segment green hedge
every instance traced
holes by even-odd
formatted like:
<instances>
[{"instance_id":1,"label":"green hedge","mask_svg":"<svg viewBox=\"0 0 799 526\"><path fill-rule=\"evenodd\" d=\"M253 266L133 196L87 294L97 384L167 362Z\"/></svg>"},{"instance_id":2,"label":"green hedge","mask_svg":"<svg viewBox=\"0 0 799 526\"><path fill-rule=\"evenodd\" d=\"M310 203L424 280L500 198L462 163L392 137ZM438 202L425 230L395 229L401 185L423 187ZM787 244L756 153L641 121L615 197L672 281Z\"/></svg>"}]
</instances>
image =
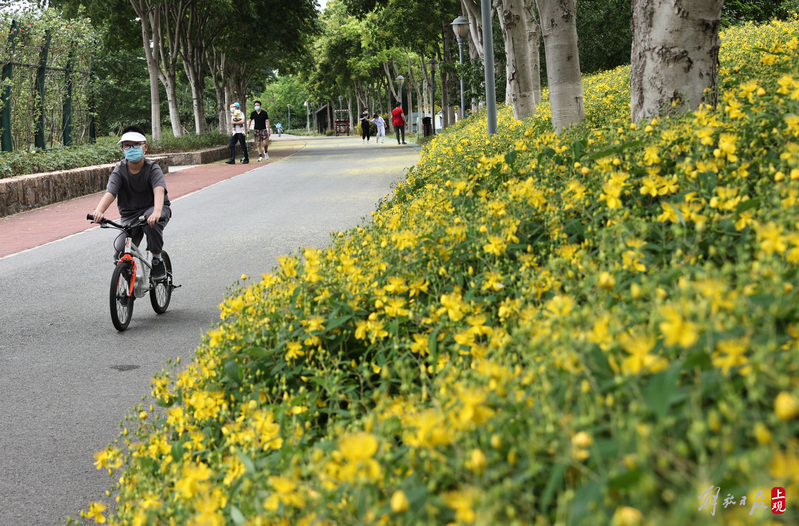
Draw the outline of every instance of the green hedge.
<instances>
[{"instance_id":1,"label":"green hedge","mask_svg":"<svg viewBox=\"0 0 799 526\"><path fill-rule=\"evenodd\" d=\"M116 162L123 157L117 142L118 137L104 137L98 139L96 144L56 148L43 151L0 153L0 178L70 169ZM172 137L150 142L148 155L194 151L228 144L229 136L216 133L199 135L187 135L180 137Z\"/></svg>"},{"instance_id":2,"label":"green hedge","mask_svg":"<svg viewBox=\"0 0 799 526\"><path fill-rule=\"evenodd\" d=\"M629 67L585 78L586 123L558 136L552 132L546 100L531 120L516 122L508 108L500 108L497 134L488 137L484 116L474 116L441 133L424 148L422 158L368 224L336 235L331 247L281 257L279 268L252 281L246 275L220 306L222 322L203 339L190 365L167 369L153 379L153 402L136 407L118 441L96 454L97 466L113 474L118 505L109 524L332 524L686 525L796 522L799 485L799 213L799 22L736 28L722 35L720 107L638 125L629 122ZM787 488L789 511L779 519L770 512L770 491L775 485ZM84 517L99 520L106 504L93 502Z\"/></svg>"}]
</instances>

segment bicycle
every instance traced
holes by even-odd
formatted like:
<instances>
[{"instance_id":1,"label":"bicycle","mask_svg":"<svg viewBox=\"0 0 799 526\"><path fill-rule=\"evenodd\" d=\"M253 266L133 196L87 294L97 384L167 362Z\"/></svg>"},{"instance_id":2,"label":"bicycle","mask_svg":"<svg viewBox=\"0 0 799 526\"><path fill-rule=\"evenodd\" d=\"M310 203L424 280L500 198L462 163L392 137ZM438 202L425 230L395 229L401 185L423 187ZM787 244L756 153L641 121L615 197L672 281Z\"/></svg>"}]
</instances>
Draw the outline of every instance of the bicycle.
<instances>
[{"instance_id":1,"label":"bicycle","mask_svg":"<svg viewBox=\"0 0 799 526\"><path fill-rule=\"evenodd\" d=\"M135 224L123 225L103 218L99 224L101 228L112 228L125 232L125 250L117 259L112 276L110 292L110 309L113 325L120 332L126 330L132 318L134 300L143 297L148 291L152 307L156 314L165 314L170 302L172 291L180 286L173 283L171 260L167 252L162 250L161 257L166 269L166 277L160 281L151 278L152 262L152 255L148 249L144 254L134 242L132 238L136 229L146 225L146 216L141 216ZM87 214L87 220L94 221L93 214Z\"/></svg>"}]
</instances>

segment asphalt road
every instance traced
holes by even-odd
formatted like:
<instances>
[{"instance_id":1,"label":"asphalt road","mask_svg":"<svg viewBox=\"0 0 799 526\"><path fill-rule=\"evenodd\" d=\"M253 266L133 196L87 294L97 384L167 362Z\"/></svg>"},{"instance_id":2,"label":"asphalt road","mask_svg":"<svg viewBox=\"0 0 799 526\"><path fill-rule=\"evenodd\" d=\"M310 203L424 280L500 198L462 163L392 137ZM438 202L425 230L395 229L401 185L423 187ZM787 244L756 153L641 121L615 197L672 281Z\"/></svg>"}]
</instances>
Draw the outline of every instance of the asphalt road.
<instances>
[{"instance_id":1,"label":"asphalt road","mask_svg":"<svg viewBox=\"0 0 799 526\"><path fill-rule=\"evenodd\" d=\"M179 357L187 364L204 333L218 321L218 307L229 286L245 274L258 278L277 264L277 257L304 247L323 247L329 243L331 233L367 222L377 203L419 158L417 150L392 143L365 145L353 138L308 139L305 147L294 155L176 200L165 235L177 285L167 314L156 316L147 297L137 300L129 330L119 334L110 323L108 300L114 231L97 228L0 260L0 526L51 526L64 524L68 516L74 517L92 501L103 499L112 482L105 471L95 471L93 455L117 438L124 416L150 392L150 378L165 367L167 359Z\"/></svg>"}]
</instances>

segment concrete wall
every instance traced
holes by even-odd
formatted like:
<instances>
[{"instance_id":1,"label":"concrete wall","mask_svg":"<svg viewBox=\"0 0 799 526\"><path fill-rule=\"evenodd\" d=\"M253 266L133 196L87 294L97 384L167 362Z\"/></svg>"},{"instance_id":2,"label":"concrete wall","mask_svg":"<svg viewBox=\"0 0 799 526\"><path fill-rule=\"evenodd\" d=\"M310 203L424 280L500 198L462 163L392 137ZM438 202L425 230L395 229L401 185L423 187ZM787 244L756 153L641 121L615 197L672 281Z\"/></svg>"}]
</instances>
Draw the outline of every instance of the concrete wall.
<instances>
[{"instance_id":1,"label":"concrete wall","mask_svg":"<svg viewBox=\"0 0 799 526\"><path fill-rule=\"evenodd\" d=\"M0 179L0 217L2 217L105 190L109 176L116 163L61 171L42 173ZM191 153L173 154L148 158L158 163L166 175L169 171L169 166L205 164L227 158L230 151L226 146Z\"/></svg>"}]
</instances>

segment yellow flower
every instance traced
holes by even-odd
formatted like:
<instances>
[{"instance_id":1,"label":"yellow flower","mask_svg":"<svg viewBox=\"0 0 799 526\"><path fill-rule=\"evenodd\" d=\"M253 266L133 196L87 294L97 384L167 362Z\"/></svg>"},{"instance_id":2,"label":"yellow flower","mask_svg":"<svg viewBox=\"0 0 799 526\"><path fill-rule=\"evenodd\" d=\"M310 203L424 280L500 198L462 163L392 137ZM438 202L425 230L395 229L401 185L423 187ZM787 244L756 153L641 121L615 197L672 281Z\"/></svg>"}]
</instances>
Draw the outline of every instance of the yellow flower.
<instances>
[{"instance_id":1,"label":"yellow flower","mask_svg":"<svg viewBox=\"0 0 799 526\"><path fill-rule=\"evenodd\" d=\"M369 459L377 452L378 446L377 438L370 433L361 432L343 436L339 441L339 450L344 458L356 461Z\"/></svg>"},{"instance_id":2,"label":"yellow flower","mask_svg":"<svg viewBox=\"0 0 799 526\"><path fill-rule=\"evenodd\" d=\"M763 445L767 445L771 442L772 436L770 432L766 426L761 422L755 423L754 431L755 437L759 444Z\"/></svg>"},{"instance_id":3,"label":"yellow flower","mask_svg":"<svg viewBox=\"0 0 799 526\"><path fill-rule=\"evenodd\" d=\"M714 366L722 369L722 374L727 375L731 368L748 364L748 358L744 355L748 347L748 340L743 339L737 340L725 340L718 343L717 348L718 352L714 356L712 360ZM745 376L751 372L751 366L745 366L739 372Z\"/></svg>"},{"instance_id":4,"label":"yellow flower","mask_svg":"<svg viewBox=\"0 0 799 526\"><path fill-rule=\"evenodd\" d=\"M288 342L287 345L287 351L285 355L285 359L287 362L302 356L306 353L302 349L302 343L298 342Z\"/></svg>"},{"instance_id":5,"label":"yellow flower","mask_svg":"<svg viewBox=\"0 0 799 526\"><path fill-rule=\"evenodd\" d=\"M401 513L407 511L409 508L409 502L407 497L402 490L397 490L392 496L390 502L391 509L393 513Z\"/></svg>"},{"instance_id":6,"label":"yellow flower","mask_svg":"<svg viewBox=\"0 0 799 526\"><path fill-rule=\"evenodd\" d=\"M118 467L122 464L122 460L120 457L120 452L117 448L110 446L104 450L94 454L95 462L94 464L97 470L104 468L109 469Z\"/></svg>"},{"instance_id":7,"label":"yellow flower","mask_svg":"<svg viewBox=\"0 0 799 526\"><path fill-rule=\"evenodd\" d=\"M426 356L429 352L429 335L423 334L414 333L412 336L414 341L411 345L411 351L422 356Z\"/></svg>"},{"instance_id":8,"label":"yellow flower","mask_svg":"<svg viewBox=\"0 0 799 526\"><path fill-rule=\"evenodd\" d=\"M487 460L485 455L481 449L473 449L471 453L471 457L466 463L466 467L472 471L478 474L482 473L487 465Z\"/></svg>"},{"instance_id":9,"label":"yellow flower","mask_svg":"<svg viewBox=\"0 0 799 526\"><path fill-rule=\"evenodd\" d=\"M644 516L638 509L626 506L624 506L616 509L612 519L612 526L637 526L644 523Z\"/></svg>"},{"instance_id":10,"label":"yellow flower","mask_svg":"<svg viewBox=\"0 0 799 526\"><path fill-rule=\"evenodd\" d=\"M202 463L195 463L191 462L184 465L182 469L182 478L175 483L175 488L183 498L190 499L199 493L204 487L206 482L210 477L212 472L209 467Z\"/></svg>"},{"instance_id":11,"label":"yellow flower","mask_svg":"<svg viewBox=\"0 0 799 526\"><path fill-rule=\"evenodd\" d=\"M654 146L649 146L645 148L644 157L644 163L647 165L659 164L662 161L658 154L658 150L657 146L653 145Z\"/></svg>"},{"instance_id":12,"label":"yellow flower","mask_svg":"<svg viewBox=\"0 0 799 526\"><path fill-rule=\"evenodd\" d=\"M770 255L775 253L782 254L787 250L786 238L783 234L783 227L775 224L773 221L765 225L756 225L757 239L760 244L760 248L765 254Z\"/></svg>"},{"instance_id":13,"label":"yellow flower","mask_svg":"<svg viewBox=\"0 0 799 526\"><path fill-rule=\"evenodd\" d=\"M89 511L85 514L87 518L94 518L95 522L100 524L104 524L106 522L106 518L102 514L106 508L106 504L99 502L92 502L89 507Z\"/></svg>"},{"instance_id":14,"label":"yellow flower","mask_svg":"<svg viewBox=\"0 0 799 526\"><path fill-rule=\"evenodd\" d=\"M568 316L572 311L575 305L575 301L570 297L566 295L561 294L554 297L547 302L547 311L549 316L556 317Z\"/></svg>"},{"instance_id":15,"label":"yellow flower","mask_svg":"<svg viewBox=\"0 0 799 526\"><path fill-rule=\"evenodd\" d=\"M498 256L502 254L506 250L506 245L504 239L500 236L492 236L494 235L488 237L489 242L483 246L484 251Z\"/></svg>"},{"instance_id":16,"label":"yellow flower","mask_svg":"<svg viewBox=\"0 0 799 526\"><path fill-rule=\"evenodd\" d=\"M684 348L691 347L699 339L698 327L695 323L686 321L678 311L672 306L668 306L663 309L663 314L667 321L661 322L659 326L664 336L666 345L670 346L679 345Z\"/></svg>"},{"instance_id":17,"label":"yellow flower","mask_svg":"<svg viewBox=\"0 0 799 526\"><path fill-rule=\"evenodd\" d=\"M587 448L593 444L593 439L590 434L583 431L580 431L572 437L572 445L576 447L583 448Z\"/></svg>"},{"instance_id":18,"label":"yellow flower","mask_svg":"<svg viewBox=\"0 0 799 526\"><path fill-rule=\"evenodd\" d=\"M654 335L634 335L630 332L619 335L619 340L624 350L631 355L622 362L621 371L626 374L637 374L642 371L654 373L664 370L668 367L667 361L658 355L649 354L656 342Z\"/></svg>"},{"instance_id":19,"label":"yellow flower","mask_svg":"<svg viewBox=\"0 0 799 526\"><path fill-rule=\"evenodd\" d=\"M791 393L784 391L779 393L775 399L774 408L775 413L779 419L785 421L790 420L799 415L799 399Z\"/></svg>"},{"instance_id":20,"label":"yellow flower","mask_svg":"<svg viewBox=\"0 0 799 526\"><path fill-rule=\"evenodd\" d=\"M475 513L473 510L473 504L476 497L476 490L465 489L467 490L453 491L444 494L443 499L447 506L454 510L456 514L455 518L458 523L473 523L475 519Z\"/></svg>"}]
</instances>

